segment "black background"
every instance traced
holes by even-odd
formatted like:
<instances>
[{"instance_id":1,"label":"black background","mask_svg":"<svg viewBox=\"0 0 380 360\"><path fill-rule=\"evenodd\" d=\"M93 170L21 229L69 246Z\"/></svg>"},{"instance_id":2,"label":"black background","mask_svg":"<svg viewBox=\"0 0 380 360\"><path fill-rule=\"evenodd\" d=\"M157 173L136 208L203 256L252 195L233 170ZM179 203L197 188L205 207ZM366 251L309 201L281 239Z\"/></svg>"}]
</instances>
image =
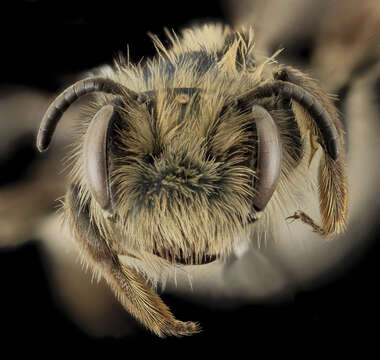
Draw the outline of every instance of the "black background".
<instances>
[{"instance_id":1,"label":"black background","mask_svg":"<svg viewBox=\"0 0 380 360\"><path fill-rule=\"evenodd\" d=\"M379 313L378 277L379 273L379 245L374 241L358 262L340 277L329 284L311 291L299 293L292 302L276 306L247 306L231 312L214 311L167 296L163 297L179 319L198 320L205 331L190 338L159 340L142 330L134 336L123 339L92 339L77 329L55 303L47 282L47 277L40 259L41 255L37 245L30 243L17 249L0 251L0 279L1 283L0 304L1 313L0 330L0 347L9 347L14 352L26 349L31 353L39 354L51 345L55 353L64 350L72 351L73 357L78 350L99 354L98 350L103 349L110 355L117 351L123 356L132 356L131 350L138 350L143 357L154 352L165 356L172 353L177 357L187 354L195 358L208 351L215 355L219 350L233 350L238 357L244 351L249 352L244 356L255 357L260 353L269 354L274 350L283 354L303 348L307 357L319 349L327 349L327 344L341 351L353 345L360 344L362 352L376 343L380 318ZM177 30L198 20L230 21L221 1L185 1L169 2L129 1L117 2L112 0L103 2L43 1L13 1L8 7L2 2L0 83L32 86L53 92L70 75L104 63L110 63L117 53L126 50L129 43L132 60L138 61L142 56L152 56L155 49L146 33L150 31L163 37L163 26Z\"/></svg>"}]
</instances>

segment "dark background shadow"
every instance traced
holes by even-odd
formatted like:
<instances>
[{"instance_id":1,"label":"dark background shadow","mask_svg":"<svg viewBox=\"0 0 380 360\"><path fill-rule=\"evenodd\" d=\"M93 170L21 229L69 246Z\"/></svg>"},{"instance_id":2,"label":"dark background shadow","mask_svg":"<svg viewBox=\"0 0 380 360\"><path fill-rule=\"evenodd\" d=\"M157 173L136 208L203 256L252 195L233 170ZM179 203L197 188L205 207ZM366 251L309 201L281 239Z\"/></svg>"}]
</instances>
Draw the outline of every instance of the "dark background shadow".
<instances>
[{"instance_id":1,"label":"dark background shadow","mask_svg":"<svg viewBox=\"0 0 380 360\"><path fill-rule=\"evenodd\" d=\"M252 305L228 312L209 309L168 296L163 297L179 319L198 320L205 331L190 338L160 340L142 330L134 336L123 339L93 339L82 333L57 306L48 284L38 245L29 243L19 248L0 251L0 271L1 347L10 346L16 351L26 347L32 352L39 352L51 344L57 352L60 348L119 350L124 356L131 356L130 351L138 348L142 356L152 351L178 354L187 353L194 357L208 349L215 353L219 349L233 349L238 357L240 350L247 350L250 358L261 352L295 350L306 345L311 353L327 344L338 344L338 339L343 340L346 345L356 343L361 338L368 346L372 342L380 320L379 312L378 277L380 273L379 258L380 248L374 241L362 258L340 277L329 284L311 291L300 292L290 303L268 306ZM154 55L154 48L147 34L148 30L163 37L163 27L179 29L198 20L228 21L228 15L219 1L188 2L173 2L169 5L164 2L117 2L112 0L101 3L92 3L68 1L21 1L10 2L10 7L0 15L5 18L1 25L1 57L0 78L1 85L26 85L49 91L56 91L74 74L111 61L118 52L126 50L129 43L132 60L137 61L143 56ZM29 151L10 162L1 171L14 171L14 165L27 166Z\"/></svg>"}]
</instances>

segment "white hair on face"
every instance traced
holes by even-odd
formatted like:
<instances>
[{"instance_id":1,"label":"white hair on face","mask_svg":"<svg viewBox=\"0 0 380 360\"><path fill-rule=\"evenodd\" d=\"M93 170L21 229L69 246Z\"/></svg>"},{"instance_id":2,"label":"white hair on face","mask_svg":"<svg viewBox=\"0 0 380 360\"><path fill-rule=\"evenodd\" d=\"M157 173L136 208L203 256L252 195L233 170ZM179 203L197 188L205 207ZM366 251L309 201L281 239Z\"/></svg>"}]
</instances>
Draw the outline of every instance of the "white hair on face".
<instances>
[{"instance_id":1,"label":"white hair on face","mask_svg":"<svg viewBox=\"0 0 380 360\"><path fill-rule=\"evenodd\" d=\"M158 38L152 36L158 53L156 57L136 65L120 58L112 69L105 67L96 70L97 77L83 79L63 91L49 107L42 121L38 137L38 146L41 151L47 148L59 119L71 103L83 95L97 92L84 112L78 129L79 137L67 162L71 170L70 185L64 204L64 213L78 242L85 263L103 276L123 306L149 329L159 335L189 335L199 330L197 323L177 321L154 290L174 273L174 282L180 277L186 277L191 288L194 281L190 270L194 266L219 267L253 242L268 247L267 241L287 217L301 220L322 236L332 236L344 230L347 203L342 132L338 114L331 100L310 77L291 67L275 65L275 56L260 60L253 55L254 40L251 28L235 31L220 25L207 25L183 31L182 37L167 33L173 45L167 49ZM304 196L312 190L315 177L317 182L321 220L319 225L303 211L294 211L298 206L310 210ZM320 165L315 175L315 162Z\"/></svg>"}]
</instances>

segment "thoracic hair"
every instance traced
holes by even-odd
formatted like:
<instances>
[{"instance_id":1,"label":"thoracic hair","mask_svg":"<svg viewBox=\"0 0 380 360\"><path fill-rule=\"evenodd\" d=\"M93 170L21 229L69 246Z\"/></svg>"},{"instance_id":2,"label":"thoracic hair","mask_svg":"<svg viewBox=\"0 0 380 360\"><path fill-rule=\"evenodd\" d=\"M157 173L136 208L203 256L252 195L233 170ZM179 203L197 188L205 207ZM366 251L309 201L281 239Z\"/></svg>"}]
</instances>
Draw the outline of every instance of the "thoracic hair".
<instances>
[{"instance_id":1,"label":"thoracic hair","mask_svg":"<svg viewBox=\"0 0 380 360\"><path fill-rule=\"evenodd\" d=\"M328 96L323 93L312 79L291 67L277 66L275 57L262 59L254 55L254 35L252 29L236 32L222 25L206 25L184 31L179 38L173 33L166 32L172 44L166 48L156 36L152 37L158 53L156 57L136 65L121 55L113 66L98 70L96 76L121 84L130 92L121 90L117 97L111 93L94 93L78 125L79 138L68 158L68 163L71 169L70 182L75 188L75 196L68 196L65 207L65 215L72 223L78 237L86 236L78 225L78 212L88 219L88 224L98 236L103 239L112 253L127 256L129 260L128 266L138 270L149 281L154 284L165 270L178 265L178 258L187 263L200 264L212 258L225 260L237 246L267 232L278 220L290 215L288 209L299 205L299 194L309 188L314 181L308 173L308 167L313 155L311 148L318 143L323 150L319 177L322 229L315 225L314 230L326 235L341 231L344 227L346 212L346 193L342 132L337 113ZM113 213L111 221L91 192L84 168L85 157L83 146L92 119L106 104L112 104L118 116L107 133L107 168ZM253 204L258 196L257 183L261 180L257 170L259 145L261 140L251 110L253 104L264 108L278 130L278 138L282 152L278 182L264 209L255 208ZM285 87L277 91L274 85L276 81L285 83ZM339 145L341 153L333 153ZM306 89L306 96L297 89ZM327 109L324 114L314 110ZM267 85L265 94L259 91ZM141 94L140 99L130 94Z\"/></svg>"}]
</instances>

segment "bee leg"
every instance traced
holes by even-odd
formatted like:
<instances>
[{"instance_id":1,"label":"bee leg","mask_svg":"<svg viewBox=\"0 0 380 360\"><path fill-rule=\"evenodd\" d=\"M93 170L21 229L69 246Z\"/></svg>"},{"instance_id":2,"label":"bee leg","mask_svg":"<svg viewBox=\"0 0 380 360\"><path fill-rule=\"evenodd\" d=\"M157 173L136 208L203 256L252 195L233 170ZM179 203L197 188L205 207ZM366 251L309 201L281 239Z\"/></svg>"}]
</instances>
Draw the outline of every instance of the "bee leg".
<instances>
[{"instance_id":1,"label":"bee leg","mask_svg":"<svg viewBox=\"0 0 380 360\"><path fill-rule=\"evenodd\" d=\"M197 323L180 321L175 318L168 307L164 303L156 292L150 287L145 279L137 271L124 265L120 261L117 253L110 249L106 242L102 237L95 223L90 222L89 209L88 204L84 206L80 206L77 186L71 186L66 196L65 206L65 210L76 239L81 250L84 261L101 276L105 279L110 287L126 310L147 328L158 336L163 337L170 335L175 336L179 336L190 335L200 331Z\"/></svg>"},{"instance_id":2,"label":"bee leg","mask_svg":"<svg viewBox=\"0 0 380 360\"><path fill-rule=\"evenodd\" d=\"M310 155L308 163L308 167L310 168L311 163L319 147L317 140L317 138L313 135L311 131L309 131L310 149L311 147Z\"/></svg>"},{"instance_id":3,"label":"bee leg","mask_svg":"<svg viewBox=\"0 0 380 360\"><path fill-rule=\"evenodd\" d=\"M293 215L286 218L286 220L300 220L304 223L309 225L313 228L313 232L315 232L323 236L327 235L327 233L323 228L316 224L314 220L312 218L302 211L298 210Z\"/></svg>"},{"instance_id":4,"label":"bee leg","mask_svg":"<svg viewBox=\"0 0 380 360\"><path fill-rule=\"evenodd\" d=\"M310 94L314 100L318 101L324 110L323 112L331 118L331 123L327 125L330 130L334 128L337 136L328 136L323 140L322 131L310 114L310 106L302 106L296 101L292 101L292 107L296 120L300 127L307 129L313 134L313 141L311 138L311 156L309 160L309 167L314 155L314 148L322 145L324 152L321 157L318 175L320 207L320 211L322 216L322 225L323 231L317 230L318 226L306 216L302 216L306 223L313 224L314 231L327 236L331 236L343 232L346 227L348 203L348 194L345 164L343 151L339 152L332 157L328 147L332 144L335 149L329 149L334 153L339 149L344 149L343 127L337 110L330 96L323 91L316 82L301 72L291 67L282 65L273 72L274 79L295 84Z\"/></svg>"}]
</instances>

